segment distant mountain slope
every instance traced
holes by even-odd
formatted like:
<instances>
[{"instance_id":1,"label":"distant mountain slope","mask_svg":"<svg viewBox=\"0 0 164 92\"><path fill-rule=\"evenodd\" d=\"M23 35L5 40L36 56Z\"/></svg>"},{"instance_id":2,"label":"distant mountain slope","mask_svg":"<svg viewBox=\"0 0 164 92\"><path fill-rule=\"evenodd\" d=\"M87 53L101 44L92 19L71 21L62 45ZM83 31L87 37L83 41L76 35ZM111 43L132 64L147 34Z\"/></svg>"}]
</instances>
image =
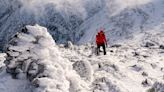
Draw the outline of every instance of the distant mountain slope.
<instances>
[{"instance_id":1,"label":"distant mountain slope","mask_svg":"<svg viewBox=\"0 0 164 92\"><path fill-rule=\"evenodd\" d=\"M99 27L104 27L109 43L114 43L121 42L127 39L131 39L136 35L139 33L144 33L145 31L149 31L156 28L156 27L161 26L164 22L164 11L162 10L164 7L164 1L160 0L148 0L151 1L145 4L137 5L121 8L121 11L119 8L121 7L117 7L113 9L113 6L111 5L107 8L105 8L94 16L88 20L87 20L80 26L80 30L84 30L85 31L85 35L81 38L79 43L90 42L94 42L96 33L97 33L97 29L101 28ZM155 31L160 31L164 29L159 29ZM113 12L109 13L109 11L115 11L117 12Z\"/></svg>"},{"instance_id":2,"label":"distant mountain slope","mask_svg":"<svg viewBox=\"0 0 164 92\"><path fill-rule=\"evenodd\" d=\"M48 28L49 31L55 39L56 41L61 43L65 42L69 40L75 42L79 40L80 39L79 35L83 35L81 31L75 38L75 34L78 29L78 27L82 24L84 20L90 17L91 17L103 8L103 0L84 0L86 1L80 0L75 0L77 1L71 0L22 0L0 0L0 44L1 44L0 48L2 49L3 45L8 42L9 38L23 27L28 24L32 25L36 24L36 23L44 26ZM93 3L92 4L92 5L89 4Z\"/></svg>"}]
</instances>

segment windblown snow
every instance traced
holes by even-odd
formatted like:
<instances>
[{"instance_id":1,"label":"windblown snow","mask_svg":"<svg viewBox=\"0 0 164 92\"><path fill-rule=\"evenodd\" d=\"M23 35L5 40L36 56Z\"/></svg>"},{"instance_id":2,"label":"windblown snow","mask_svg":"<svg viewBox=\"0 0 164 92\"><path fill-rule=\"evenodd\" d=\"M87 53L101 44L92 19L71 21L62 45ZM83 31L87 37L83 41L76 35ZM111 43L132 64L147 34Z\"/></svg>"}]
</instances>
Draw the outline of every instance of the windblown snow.
<instances>
[{"instance_id":1,"label":"windblown snow","mask_svg":"<svg viewBox=\"0 0 164 92\"><path fill-rule=\"evenodd\" d=\"M128 43L112 45L112 46L107 48L107 55L103 55L97 56L94 54L95 49L94 45L89 44L78 46L74 45L70 42L66 45L56 45L51 35L47 31L47 29L38 25L33 26L27 26L15 35L10 41L7 48L6 54L0 54L1 68L0 76L1 76L0 90L3 90L3 92L164 92L164 68L163 55L164 45L156 42L156 40L152 41L153 37L160 34L149 35L150 41L148 38L146 42L136 43ZM146 38L147 34L143 36L139 38ZM164 36L160 35L159 37L163 38ZM1 63L5 60L5 64ZM7 87L11 86L11 88Z\"/></svg>"}]
</instances>

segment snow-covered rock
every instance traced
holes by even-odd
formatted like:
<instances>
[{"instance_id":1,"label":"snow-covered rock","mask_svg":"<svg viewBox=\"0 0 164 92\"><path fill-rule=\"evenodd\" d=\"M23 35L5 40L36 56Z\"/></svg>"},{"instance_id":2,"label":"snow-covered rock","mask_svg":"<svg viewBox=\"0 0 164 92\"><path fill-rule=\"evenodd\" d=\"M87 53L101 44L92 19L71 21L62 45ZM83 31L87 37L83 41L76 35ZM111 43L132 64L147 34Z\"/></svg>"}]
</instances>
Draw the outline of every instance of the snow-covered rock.
<instances>
[{"instance_id":1,"label":"snow-covered rock","mask_svg":"<svg viewBox=\"0 0 164 92\"><path fill-rule=\"evenodd\" d=\"M64 47L67 48L73 49L74 47L71 41L68 41L65 45Z\"/></svg>"},{"instance_id":2,"label":"snow-covered rock","mask_svg":"<svg viewBox=\"0 0 164 92\"><path fill-rule=\"evenodd\" d=\"M79 77L86 79L84 80L88 81L92 82L93 78L92 79L93 75L93 72L90 62L85 60L80 60L82 61L76 61L73 65L73 69L77 71L77 73L81 76Z\"/></svg>"},{"instance_id":3,"label":"snow-covered rock","mask_svg":"<svg viewBox=\"0 0 164 92\"><path fill-rule=\"evenodd\" d=\"M35 92L63 92L83 92L89 90L87 82L81 79L79 75L73 69L71 62L67 59L62 59L61 54L52 37L47 31L47 29L38 25L34 25L36 26L26 26L26 29L22 29L22 30L26 30L26 34L22 31L15 35L19 35L13 38L9 44L6 51L7 55L7 59L6 59L5 63L7 67L7 72L11 74L13 78L22 79L27 79L32 83L35 88L31 90ZM10 44L10 43L14 43L12 42L16 42L16 44Z\"/></svg>"},{"instance_id":4,"label":"snow-covered rock","mask_svg":"<svg viewBox=\"0 0 164 92\"><path fill-rule=\"evenodd\" d=\"M150 92L163 92L164 90L164 84L159 82L155 82L152 88L147 91Z\"/></svg>"},{"instance_id":5,"label":"snow-covered rock","mask_svg":"<svg viewBox=\"0 0 164 92\"><path fill-rule=\"evenodd\" d=\"M1 54L0 52L0 67L5 66L4 61L6 60L5 56L6 58L6 54L4 53Z\"/></svg>"},{"instance_id":6,"label":"snow-covered rock","mask_svg":"<svg viewBox=\"0 0 164 92\"><path fill-rule=\"evenodd\" d=\"M102 77L100 78L96 78L94 82L93 83L93 90L92 88L93 92L121 92L117 85L108 78L106 77Z\"/></svg>"}]
</instances>

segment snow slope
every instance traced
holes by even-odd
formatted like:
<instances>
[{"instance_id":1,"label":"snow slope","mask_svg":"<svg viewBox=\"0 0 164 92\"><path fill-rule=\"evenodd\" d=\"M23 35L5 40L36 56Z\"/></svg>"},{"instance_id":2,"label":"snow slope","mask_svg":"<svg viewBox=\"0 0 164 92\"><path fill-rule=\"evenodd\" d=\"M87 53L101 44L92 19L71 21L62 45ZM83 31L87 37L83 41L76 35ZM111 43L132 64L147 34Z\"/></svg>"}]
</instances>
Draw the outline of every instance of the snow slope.
<instances>
[{"instance_id":1,"label":"snow slope","mask_svg":"<svg viewBox=\"0 0 164 92\"><path fill-rule=\"evenodd\" d=\"M0 88L5 92L23 92L61 92L163 92L164 90L164 61L164 47L162 39L164 39L162 32L158 34L158 31L153 30L148 32L144 35L140 34L138 39L132 39L127 41L122 44L116 44L111 46L107 48L107 55L104 56L102 52L99 57L95 55L95 46L90 44L82 45L78 46L74 45L70 42L66 45L60 44L59 46L55 44L51 36L44 27L37 25L34 26L26 26L27 29L24 29L18 33L13 37L8 45L6 52L7 56L4 54L0 54L1 68L0 74L1 78ZM6 66L1 62L5 61ZM160 25L156 30L161 27Z\"/></svg>"},{"instance_id":2,"label":"snow slope","mask_svg":"<svg viewBox=\"0 0 164 92\"><path fill-rule=\"evenodd\" d=\"M155 46L150 48L148 47L143 47L143 46L139 44L135 44L131 43L133 44L125 44L120 47L113 47L107 48L107 55L105 56L104 57L103 52L100 56L96 56L91 52L92 46L87 46L74 47L74 50L68 50L68 51L63 48L61 49L63 53L63 57L68 58L73 62L81 61L88 61L91 63L93 71L93 81L91 86L91 90L94 92L146 92L152 87L155 82L159 82L164 83L164 75L163 66L164 62L162 61L164 60L163 55L163 50L158 48L160 47L159 46ZM160 86L158 85L161 90L161 91L157 90L151 92L160 92L164 91L163 87L160 83ZM158 90L157 86L156 87Z\"/></svg>"}]
</instances>

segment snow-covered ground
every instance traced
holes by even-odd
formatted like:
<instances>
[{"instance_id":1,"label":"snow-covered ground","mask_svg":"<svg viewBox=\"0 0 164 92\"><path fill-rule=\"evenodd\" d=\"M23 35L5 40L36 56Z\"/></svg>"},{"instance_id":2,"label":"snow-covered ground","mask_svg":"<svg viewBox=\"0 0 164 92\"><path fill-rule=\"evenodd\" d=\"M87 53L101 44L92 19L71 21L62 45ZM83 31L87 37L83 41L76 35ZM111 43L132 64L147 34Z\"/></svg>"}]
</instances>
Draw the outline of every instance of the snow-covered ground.
<instances>
[{"instance_id":1,"label":"snow-covered ground","mask_svg":"<svg viewBox=\"0 0 164 92\"><path fill-rule=\"evenodd\" d=\"M11 41L6 52L8 54L0 54L1 67L0 78L0 87L3 92L47 92L45 91L52 92L148 92L164 92L164 45L157 39L163 39L162 33L149 33L145 33L145 35L140 35L140 39L132 39L120 44L117 44L107 48L107 55L102 54L98 56L95 55L95 46L90 44L82 45L79 46L73 45L69 42L65 45L56 45L51 36L44 27L40 27L41 26L37 25L33 26L27 26L25 30L19 32ZM1 62L5 61L6 66ZM6 74L6 67L8 72Z\"/></svg>"},{"instance_id":2,"label":"snow-covered ground","mask_svg":"<svg viewBox=\"0 0 164 92\"><path fill-rule=\"evenodd\" d=\"M93 80L92 85L93 89L91 90L98 90L93 92L146 92L156 81L164 83L164 69L163 71L164 65L164 61L163 63L164 58L164 54L162 53L164 50L159 49L158 47L156 48L149 48L145 47L137 46L137 44L133 45L129 44L125 44L120 47L117 48L115 47L106 48L108 53L105 57L103 54L99 56L96 56L91 53L91 48L87 47L88 46L77 47L75 51L74 50L70 50L66 51L64 47L64 49L62 49L63 55L63 57L68 58L72 61L74 62L82 60L83 61L88 61L91 63L93 71L94 71L93 76ZM119 89L119 91L113 91L111 90L116 90ZM145 84L145 80L149 82ZM98 82L98 79L102 79L100 80ZM164 91L164 90L160 91L159 92L160 92ZM158 91L154 91L157 92L158 92Z\"/></svg>"},{"instance_id":3,"label":"snow-covered ground","mask_svg":"<svg viewBox=\"0 0 164 92\"><path fill-rule=\"evenodd\" d=\"M0 73L0 91L3 92L31 92L30 84L28 80L21 80L13 79L10 74L8 74L4 71Z\"/></svg>"}]
</instances>

